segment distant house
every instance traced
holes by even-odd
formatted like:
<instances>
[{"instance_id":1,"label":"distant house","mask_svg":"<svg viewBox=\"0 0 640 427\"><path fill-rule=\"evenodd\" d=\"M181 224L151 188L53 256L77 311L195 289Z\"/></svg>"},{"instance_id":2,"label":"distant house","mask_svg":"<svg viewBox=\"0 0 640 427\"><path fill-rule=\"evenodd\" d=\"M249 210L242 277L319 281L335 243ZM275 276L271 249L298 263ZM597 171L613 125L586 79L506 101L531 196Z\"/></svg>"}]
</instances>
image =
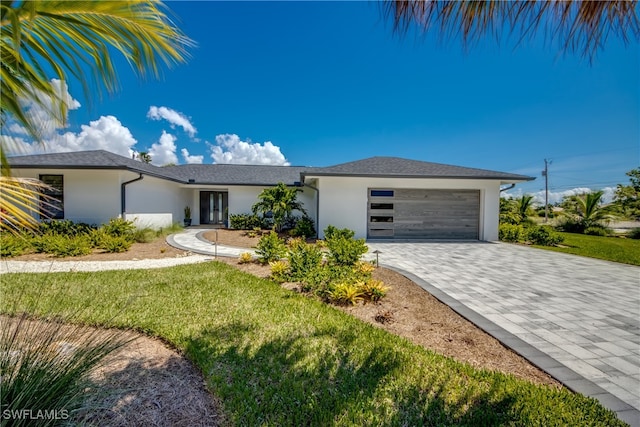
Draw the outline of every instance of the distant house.
<instances>
[{"instance_id":1,"label":"distant house","mask_svg":"<svg viewBox=\"0 0 640 427\"><path fill-rule=\"evenodd\" d=\"M436 239L497 240L500 186L535 179L528 176L390 157L375 157L328 167L307 167L221 164L158 167L105 151L104 150L10 157L9 161L15 176L37 178L59 189L52 195L58 199L57 217L90 223L103 223L114 217L121 216L144 226L164 226L183 219L184 206L191 206L193 225L224 223L229 214L249 213L260 192L280 182L300 188L299 198L320 232L329 225L350 228L356 232L356 236L371 239Z\"/></svg>"}]
</instances>

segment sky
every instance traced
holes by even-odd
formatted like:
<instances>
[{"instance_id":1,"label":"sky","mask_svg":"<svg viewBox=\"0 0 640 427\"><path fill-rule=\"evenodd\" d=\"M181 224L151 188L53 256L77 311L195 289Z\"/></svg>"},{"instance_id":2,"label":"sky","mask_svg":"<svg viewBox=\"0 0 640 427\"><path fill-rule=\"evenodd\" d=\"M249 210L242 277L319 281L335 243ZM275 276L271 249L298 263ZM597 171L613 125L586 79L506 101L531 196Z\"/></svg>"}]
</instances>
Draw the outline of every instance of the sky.
<instances>
[{"instance_id":1,"label":"sky","mask_svg":"<svg viewBox=\"0 0 640 427\"><path fill-rule=\"evenodd\" d=\"M196 44L187 63L163 71L161 80L139 79L122 57L114 57L122 86L117 93L87 100L79 82L70 81L67 87L56 82L69 101L68 126L62 130L51 125L44 144L32 144L16 126L6 126L2 133L12 137L21 154L102 149L128 156L135 152L149 152L154 164L215 163L240 163L308 166L328 166L375 156L391 156L534 176L535 181L518 184L508 195L534 194L539 202L544 200L544 158L549 160L550 203L560 201L563 195L604 188L609 200L616 184L629 182L625 172L640 166L640 49L637 41L626 45L611 36L592 62L573 53L562 53L556 45L543 40L485 39L466 49L455 39L443 42L436 35L394 34L390 20L385 18L377 2L241 2L175 1L167 3L174 21ZM41 113L32 105L31 114Z\"/></svg>"}]
</instances>

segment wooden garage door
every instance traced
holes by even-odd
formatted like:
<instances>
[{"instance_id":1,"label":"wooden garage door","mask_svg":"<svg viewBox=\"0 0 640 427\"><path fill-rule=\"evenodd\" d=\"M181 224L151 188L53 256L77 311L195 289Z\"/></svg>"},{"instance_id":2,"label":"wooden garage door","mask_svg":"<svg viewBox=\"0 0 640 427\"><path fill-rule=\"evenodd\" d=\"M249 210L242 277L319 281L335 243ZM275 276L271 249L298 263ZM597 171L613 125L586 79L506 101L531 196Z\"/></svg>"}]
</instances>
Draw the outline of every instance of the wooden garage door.
<instances>
[{"instance_id":1,"label":"wooden garage door","mask_svg":"<svg viewBox=\"0 0 640 427\"><path fill-rule=\"evenodd\" d=\"M473 240L479 238L479 220L480 192L476 190L436 190L414 189L369 189L368 208L368 237L373 239L380 238L411 239L464 239Z\"/></svg>"}]
</instances>

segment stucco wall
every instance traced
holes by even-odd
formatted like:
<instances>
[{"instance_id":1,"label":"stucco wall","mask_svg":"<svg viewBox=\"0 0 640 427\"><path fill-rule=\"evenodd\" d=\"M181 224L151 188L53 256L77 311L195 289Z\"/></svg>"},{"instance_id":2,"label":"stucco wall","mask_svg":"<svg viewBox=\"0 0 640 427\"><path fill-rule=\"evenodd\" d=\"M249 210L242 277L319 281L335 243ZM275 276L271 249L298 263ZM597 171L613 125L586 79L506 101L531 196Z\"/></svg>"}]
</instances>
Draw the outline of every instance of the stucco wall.
<instances>
[{"instance_id":1,"label":"stucco wall","mask_svg":"<svg viewBox=\"0 0 640 427\"><path fill-rule=\"evenodd\" d=\"M190 203L190 192L183 188L177 183L144 175L142 180L131 183L126 186L126 217L130 219L137 218L136 222L138 226L155 228L168 226L175 222L182 222L184 215L184 207ZM122 182L130 181L140 175L124 171Z\"/></svg>"},{"instance_id":2,"label":"stucco wall","mask_svg":"<svg viewBox=\"0 0 640 427\"><path fill-rule=\"evenodd\" d=\"M41 174L63 175L64 218L78 222L84 222L92 224L101 224L106 222L110 219L120 215L120 171L76 170L42 169L38 170L24 169L12 169L12 173L18 177L25 177L38 179Z\"/></svg>"},{"instance_id":3,"label":"stucco wall","mask_svg":"<svg viewBox=\"0 0 640 427\"><path fill-rule=\"evenodd\" d=\"M410 188L433 189L461 189L480 190L480 240L493 241L498 240L499 198L500 181L488 180L441 179L403 179L345 177L319 177L318 186L320 192L319 215L320 219L318 227L322 238L322 232L329 224L341 228L348 228L354 230L357 238L367 238L367 189L372 188Z\"/></svg>"}]
</instances>

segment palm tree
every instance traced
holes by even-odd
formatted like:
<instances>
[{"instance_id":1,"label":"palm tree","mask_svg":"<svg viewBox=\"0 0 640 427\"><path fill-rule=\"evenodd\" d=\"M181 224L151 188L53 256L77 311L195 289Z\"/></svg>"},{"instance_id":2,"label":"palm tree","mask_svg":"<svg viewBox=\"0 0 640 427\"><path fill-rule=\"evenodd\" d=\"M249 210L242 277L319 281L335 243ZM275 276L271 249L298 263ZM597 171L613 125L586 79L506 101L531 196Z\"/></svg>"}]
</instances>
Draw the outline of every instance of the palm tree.
<instances>
[{"instance_id":1,"label":"palm tree","mask_svg":"<svg viewBox=\"0 0 640 427\"><path fill-rule=\"evenodd\" d=\"M297 199L297 189L287 187L284 183L280 182L274 187L263 190L258 197L259 201L251 207L254 213L262 213L263 216L271 213L276 231L280 232L285 221L295 209L305 214L306 212L302 204Z\"/></svg>"},{"instance_id":2,"label":"palm tree","mask_svg":"<svg viewBox=\"0 0 640 427\"><path fill-rule=\"evenodd\" d=\"M541 32L546 40L559 43L562 51L575 52L591 60L602 47L610 35L620 38L624 43L640 39L640 21L636 7L636 1L619 0L613 1L587 1L565 0L535 1L518 0L510 1L497 0L481 1L436 1L414 0L388 0L382 5L384 14L392 17L395 31L404 35L414 25L421 31L425 33L432 28L445 39L460 36L465 47L488 35L498 39L503 31L508 35L519 33L520 39L533 38Z\"/></svg>"},{"instance_id":3,"label":"palm tree","mask_svg":"<svg viewBox=\"0 0 640 427\"><path fill-rule=\"evenodd\" d=\"M533 212L533 196L526 194L517 199L515 208L517 215L519 219L519 223L523 223L530 222L529 217Z\"/></svg>"},{"instance_id":4,"label":"palm tree","mask_svg":"<svg viewBox=\"0 0 640 427\"><path fill-rule=\"evenodd\" d=\"M583 231L591 227L604 227L603 223L611 220L615 218L610 212L608 208L604 207L601 203L604 192L601 190L588 193L572 198L570 206L567 210L567 214L572 217Z\"/></svg>"},{"instance_id":5,"label":"palm tree","mask_svg":"<svg viewBox=\"0 0 640 427\"><path fill-rule=\"evenodd\" d=\"M33 139L39 140L42 132L41 125L26 112L23 106L28 101L46 110L53 119L62 125L66 119L66 100L50 79L54 78L66 83L71 76L82 84L87 100L94 92L101 96L100 86L104 86L108 92L114 92L118 87L117 75L111 59L114 50L123 54L139 76L159 76L161 63L169 66L186 61L188 48L194 43L170 21L161 2L152 0L100 1L65 1L41 0L37 1L3 1L0 5L0 78L0 126L4 127L10 120L22 126ZM2 168L0 191L4 194L7 189L22 186L21 196L22 204L15 204L16 199L0 197L0 227L4 227L6 220L21 218L18 223L23 226L33 225L35 221L19 215L19 211L34 205L39 198L36 188L11 176L6 152L9 141L5 139L0 146L0 161Z\"/></svg>"},{"instance_id":6,"label":"palm tree","mask_svg":"<svg viewBox=\"0 0 640 427\"><path fill-rule=\"evenodd\" d=\"M151 155L147 152L139 152L138 154L138 158L141 162L149 164L150 162L151 164L152 159Z\"/></svg>"}]
</instances>

